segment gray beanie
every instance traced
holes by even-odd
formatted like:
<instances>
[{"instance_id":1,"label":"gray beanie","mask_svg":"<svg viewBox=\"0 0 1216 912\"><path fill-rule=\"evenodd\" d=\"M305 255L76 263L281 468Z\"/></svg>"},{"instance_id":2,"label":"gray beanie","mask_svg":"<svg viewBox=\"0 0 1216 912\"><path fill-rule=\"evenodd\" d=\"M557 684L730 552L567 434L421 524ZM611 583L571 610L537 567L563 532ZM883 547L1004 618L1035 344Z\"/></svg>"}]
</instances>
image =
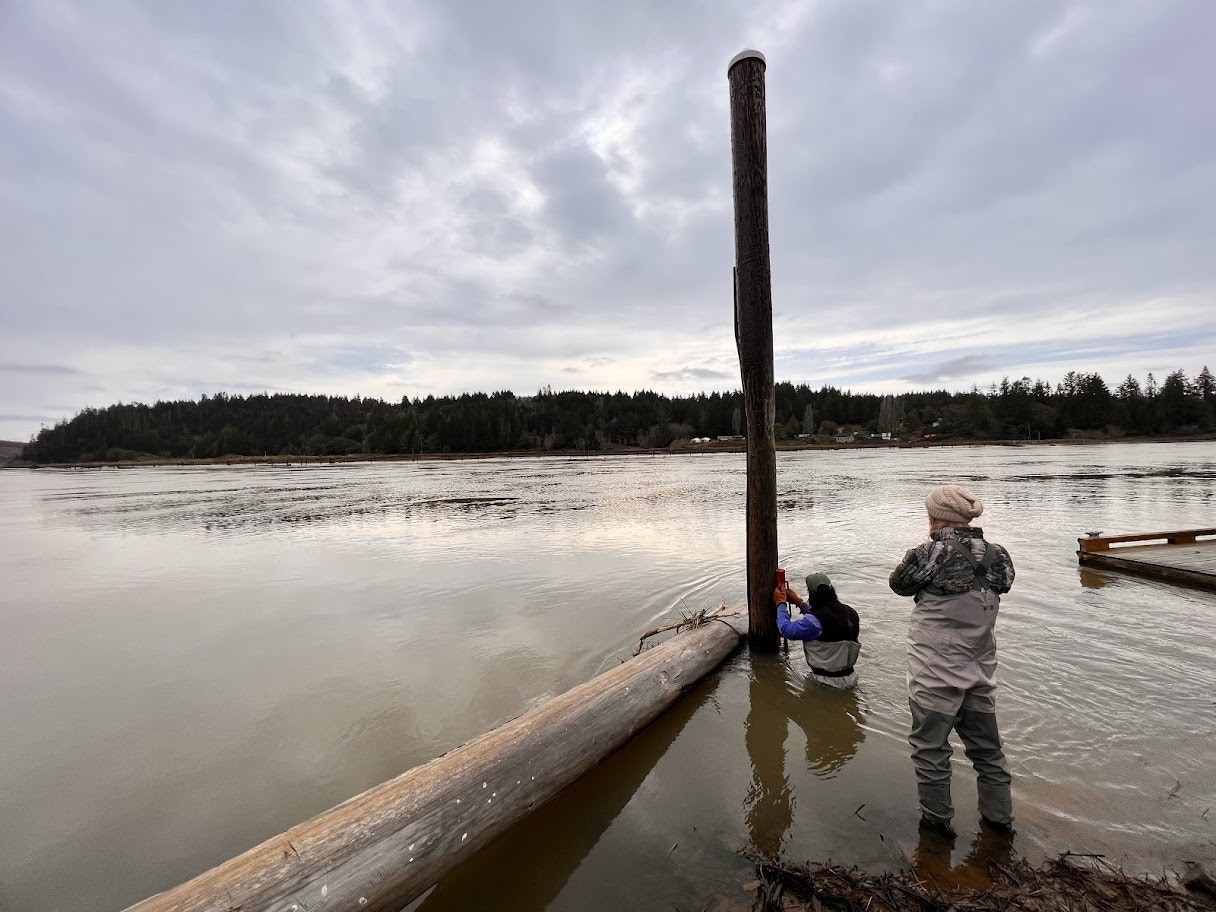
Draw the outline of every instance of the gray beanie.
<instances>
[{"instance_id":1,"label":"gray beanie","mask_svg":"<svg viewBox=\"0 0 1216 912\"><path fill-rule=\"evenodd\" d=\"M930 517L950 523L965 525L983 513L983 505L979 498L963 486L956 484L946 484L933 489L926 499L925 506Z\"/></svg>"}]
</instances>

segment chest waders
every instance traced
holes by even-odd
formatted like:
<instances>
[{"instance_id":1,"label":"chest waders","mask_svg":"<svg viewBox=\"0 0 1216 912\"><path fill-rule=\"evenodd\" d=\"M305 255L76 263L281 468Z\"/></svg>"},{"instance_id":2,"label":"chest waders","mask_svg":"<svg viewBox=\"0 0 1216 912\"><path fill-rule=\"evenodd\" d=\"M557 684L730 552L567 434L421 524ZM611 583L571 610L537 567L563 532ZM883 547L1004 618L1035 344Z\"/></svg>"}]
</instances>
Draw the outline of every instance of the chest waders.
<instances>
[{"instance_id":1,"label":"chest waders","mask_svg":"<svg viewBox=\"0 0 1216 912\"><path fill-rule=\"evenodd\" d=\"M983 556L977 559L970 547L966 546L955 538L946 539L947 544L964 557L971 565L974 575L972 590L987 590L991 588L987 579L987 574L993 563L996 555L995 551L985 540Z\"/></svg>"},{"instance_id":2,"label":"chest waders","mask_svg":"<svg viewBox=\"0 0 1216 912\"><path fill-rule=\"evenodd\" d=\"M990 712L995 710L996 647L994 629L1000 600L987 580L988 572L996 557L996 548L985 542L985 552L978 559L969 547L955 539L946 539L945 543L968 562L972 571L971 587L961 592L948 593L935 586L928 586L918 594L910 619L908 638L908 684L910 697L924 708L951 715L956 714L965 700L970 708Z\"/></svg>"},{"instance_id":3,"label":"chest waders","mask_svg":"<svg viewBox=\"0 0 1216 912\"><path fill-rule=\"evenodd\" d=\"M827 678L842 678L853 674L855 670L854 665L860 653L860 644L856 641L845 641L825 642L818 640L814 641L803 641L804 654L812 673Z\"/></svg>"},{"instance_id":4,"label":"chest waders","mask_svg":"<svg viewBox=\"0 0 1216 912\"><path fill-rule=\"evenodd\" d=\"M973 574L971 589L952 594L928 586L917 596L909 627L908 680L912 726L909 742L917 778L919 804L925 822L948 830L952 812L949 733L956 730L976 771L980 817L1007 830L1013 818L1010 789L1011 780L995 716L996 643L993 631L1000 601L986 578L997 552L988 542L980 559L958 539L943 540L970 563Z\"/></svg>"}]
</instances>

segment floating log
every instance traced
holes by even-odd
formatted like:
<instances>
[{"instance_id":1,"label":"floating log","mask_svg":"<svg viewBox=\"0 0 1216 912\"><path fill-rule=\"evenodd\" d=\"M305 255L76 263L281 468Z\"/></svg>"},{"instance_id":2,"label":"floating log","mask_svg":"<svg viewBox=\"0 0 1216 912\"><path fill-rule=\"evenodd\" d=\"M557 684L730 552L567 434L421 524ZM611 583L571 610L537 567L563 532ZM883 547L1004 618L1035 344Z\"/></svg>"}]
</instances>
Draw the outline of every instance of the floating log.
<instances>
[{"instance_id":1,"label":"floating log","mask_svg":"<svg viewBox=\"0 0 1216 912\"><path fill-rule=\"evenodd\" d=\"M1078 540L1078 561L1083 566L1114 570L1209 590L1216 590L1216 528L1104 536L1097 532Z\"/></svg>"},{"instance_id":2,"label":"floating log","mask_svg":"<svg viewBox=\"0 0 1216 912\"><path fill-rule=\"evenodd\" d=\"M765 57L757 50L744 50L733 58L728 67L730 105L736 264L734 273L735 331L743 389L747 431L747 565L750 644L756 649L776 651L779 639L772 597L778 553L775 438L774 433L775 408L770 254L768 212L765 78Z\"/></svg>"},{"instance_id":3,"label":"floating log","mask_svg":"<svg viewBox=\"0 0 1216 912\"><path fill-rule=\"evenodd\" d=\"M323 909L397 912L471 855L578 779L629 740L734 651L744 635L741 614L705 620L516 719L428 763L415 768L269 840L175 888L130 907L129 912L318 912Z\"/></svg>"},{"instance_id":4,"label":"floating log","mask_svg":"<svg viewBox=\"0 0 1216 912\"><path fill-rule=\"evenodd\" d=\"M709 702L718 684L708 676L631 741L549 803L535 811L446 876L419 903L410 905L414 912L460 912L493 905L486 900L488 883L498 895L509 895L511 909L548 910L579 867L626 806L698 710ZM577 823L571 825L570 814L578 813Z\"/></svg>"}]
</instances>

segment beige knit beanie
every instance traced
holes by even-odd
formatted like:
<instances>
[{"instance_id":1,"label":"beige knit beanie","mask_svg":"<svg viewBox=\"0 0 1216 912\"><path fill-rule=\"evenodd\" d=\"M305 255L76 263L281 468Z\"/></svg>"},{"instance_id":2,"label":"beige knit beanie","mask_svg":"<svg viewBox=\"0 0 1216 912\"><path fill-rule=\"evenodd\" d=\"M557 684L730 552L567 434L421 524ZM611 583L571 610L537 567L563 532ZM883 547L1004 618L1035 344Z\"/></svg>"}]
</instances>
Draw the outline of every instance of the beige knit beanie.
<instances>
[{"instance_id":1,"label":"beige knit beanie","mask_svg":"<svg viewBox=\"0 0 1216 912\"><path fill-rule=\"evenodd\" d=\"M946 484L933 489L926 499L925 504L928 514L932 518L947 522L965 525L983 513L983 505L979 498L963 486L956 484Z\"/></svg>"}]
</instances>

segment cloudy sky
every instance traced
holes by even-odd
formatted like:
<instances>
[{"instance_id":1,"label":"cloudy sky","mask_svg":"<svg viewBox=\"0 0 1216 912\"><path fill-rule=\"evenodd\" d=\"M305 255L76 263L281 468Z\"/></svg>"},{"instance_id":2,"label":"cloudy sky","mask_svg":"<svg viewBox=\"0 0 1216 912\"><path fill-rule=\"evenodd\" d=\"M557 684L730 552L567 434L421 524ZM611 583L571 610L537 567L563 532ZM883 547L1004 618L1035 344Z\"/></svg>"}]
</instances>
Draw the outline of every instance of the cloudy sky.
<instances>
[{"instance_id":1,"label":"cloudy sky","mask_svg":"<svg viewBox=\"0 0 1216 912\"><path fill-rule=\"evenodd\" d=\"M1208 0L933 2L670 0L375 0L77 2L0 0L0 438L20 439L84 407L218 392L307 391L391 398L509 388L656 389L670 394L739 387L731 320L733 241L726 63L744 46L766 52L777 379L879 391L985 385L1006 375L1058 380L1069 369L1099 371L1109 380L1216 364L1216 5Z\"/></svg>"}]
</instances>

